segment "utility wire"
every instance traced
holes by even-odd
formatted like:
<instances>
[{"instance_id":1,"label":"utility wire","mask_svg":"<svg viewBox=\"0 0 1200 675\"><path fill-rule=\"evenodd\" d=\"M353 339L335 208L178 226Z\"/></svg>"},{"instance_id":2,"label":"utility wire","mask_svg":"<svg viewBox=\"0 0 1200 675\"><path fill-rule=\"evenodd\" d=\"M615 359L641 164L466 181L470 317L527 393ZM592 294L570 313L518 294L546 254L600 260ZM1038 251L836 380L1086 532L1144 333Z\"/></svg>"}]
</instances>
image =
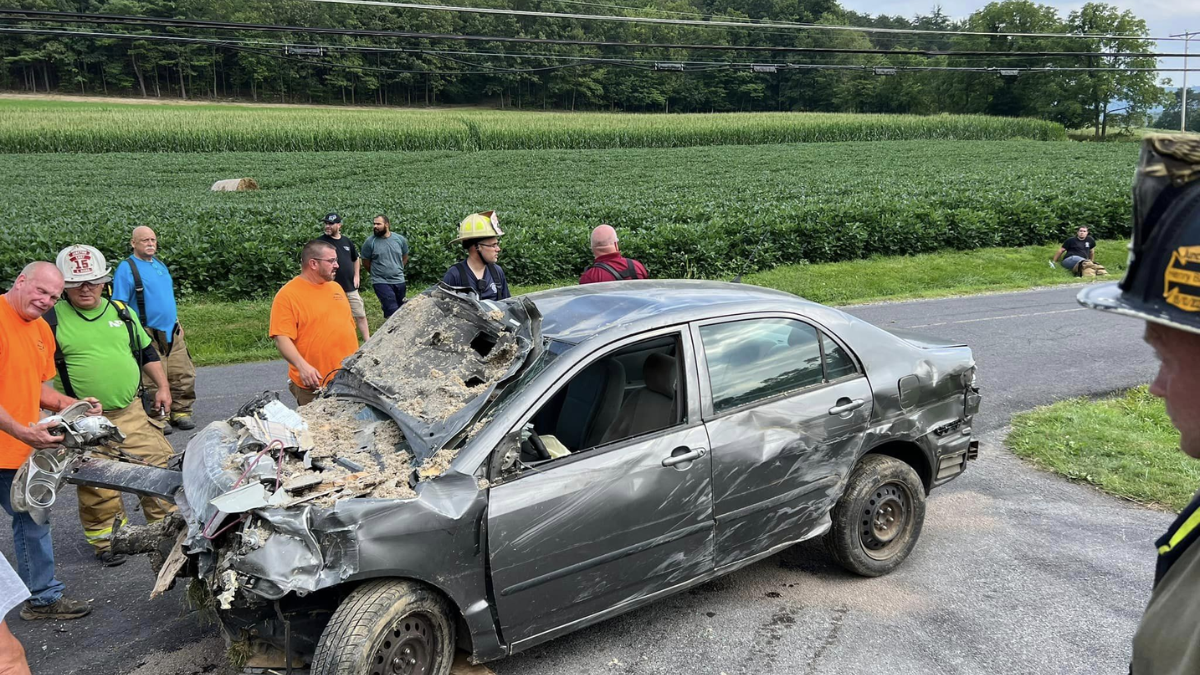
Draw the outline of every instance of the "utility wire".
<instances>
[{"instance_id":1,"label":"utility wire","mask_svg":"<svg viewBox=\"0 0 1200 675\"><path fill-rule=\"evenodd\" d=\"M1022 33L967 31L943 31L933 30L843 26L806 23L752 23L744 21L717 21L686 19L670 19L634 16L602 15L548 12L499 8L489 8L398 2L387 0L306 0L318 3L386 7L416 10L549 18L706 27L741 28L759 28L763 27L862 32L872 33L959 35L1002 37L1054 37L1115 40L1178 41L1184 38L1141 36L1122 34L1066 33Z\"/></svg>"},{"instance_id":2,"label":"utility wire","mask_svg":"<svg viewBox=\"0 0 1200 675\"><path fill-rule=\"evenodd\" d=\"M497 42L648 49L738 51L787 53L900 55L928 57L987 57L1012 58L1089 57L1125 58L1145 57L1164 58L1184 57L1183 53L1130 52L1026 51L947 50L943 51L923 49L905 50L866 48L815 47L657 43L449 34L437 33L293 26L270 24L253 24L184 19L166 19L136 16L0 9L0 20L23 20L13 15L21 15L51 23L88 23L269 32L287 32L366 37Z\"/></svg>"},{"instance_id":3,"label":"utility wire","mask_svg":"<svg viewBox=\"0 0 1200 675\"><path fill-rule=\"evenodd\" d=\"M716 70L734 70L749 67L750 71L771 72L763 69L788 70L848 70L873 71L877 74L886 75L901 72L924 72L937 71L1012 74L1054 72L1178 72L1178 69L1162 68L1112 67L920 66L860 64L769 63L682 61L654 61L601 58L582 59L575 63L526 68L501 68L466 62L441 55L435 50L412 50L418 52L488 70L465 71L442 71L397 69L323 61L262 50L250 42L234 39L206 38L170 35L117 33L28 28L0 27L0 33L46 35L102 39L140 40L211 45L286 60L333 68L402 74L451 75L533 73L559 70L597 64L606 64L635 69L686 72L704 72ZM298 47L314 47L322 45L282 45ZM1200 72L1199 68L1184 72Z\"/></svg>"}]
</instances>

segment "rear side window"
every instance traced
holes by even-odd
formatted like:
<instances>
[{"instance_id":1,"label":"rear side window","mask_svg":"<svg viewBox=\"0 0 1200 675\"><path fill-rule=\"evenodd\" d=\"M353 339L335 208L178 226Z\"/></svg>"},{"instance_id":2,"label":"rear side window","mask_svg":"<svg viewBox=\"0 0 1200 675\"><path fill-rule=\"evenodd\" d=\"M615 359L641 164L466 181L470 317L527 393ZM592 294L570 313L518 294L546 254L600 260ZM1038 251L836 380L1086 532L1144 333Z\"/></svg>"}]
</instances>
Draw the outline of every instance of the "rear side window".
<instances>
[{"instance_id":1,"label":"rear side window","mask_svg":"<svg viewBox=\"0 0 1200 675\"><path fill-rule=\"evenodd\" d=\"M715 412L721 412L796 389L822 383L824 378L820 336L815 328L802 322L788 319L756 319L701 326L700 333L708 369ZM843 360L849 362L848 356L841 352Z\"/></svg>"},{"instance_id":2,"label":"rear side window","mask_svg":"<svg viewBox=\"0 0 1200 675\"><path fill-rule=\"evenodd\" d=\"M857 369L852 359L846 351L826 335L822 334L823 347L826 379L831 381L858 373Z\"/></svg>"}]
</instances>

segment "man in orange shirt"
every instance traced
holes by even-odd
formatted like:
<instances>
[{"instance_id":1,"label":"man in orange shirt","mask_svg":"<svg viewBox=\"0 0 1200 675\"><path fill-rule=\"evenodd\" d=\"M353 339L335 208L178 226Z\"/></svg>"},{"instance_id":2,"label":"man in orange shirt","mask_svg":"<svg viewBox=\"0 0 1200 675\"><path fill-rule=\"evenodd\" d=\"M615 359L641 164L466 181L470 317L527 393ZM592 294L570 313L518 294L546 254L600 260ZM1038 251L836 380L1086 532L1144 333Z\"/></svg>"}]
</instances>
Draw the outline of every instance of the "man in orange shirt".
<instances>
[{"instance_id":1,"label":"man in orange shirt","mask_svg":"<svg viewBox=\"0 0 1200 675\"><path fill-rule=\"evenodd\" d=\"M305 245L301 257L302 273L290 281L276 294L272 305L269 331L280 353L289 363L289 388L300 406L310 403L344 360L359 348L349 302L342 287L333 281L338 267L336 251L330 243L320 240L312 240Z\"/></svg>"},{"instance_id":2,"label":"man in orange shirt","mask_svg":"<svg viewBox=\"0 0 1200 675\"><path fill-rule=\"evenodd\" d=\"M38 423L41 409L59 411L77 402L74 398L61 394L47 383L56 375L53 358L56 345L51 330L41 316L55 304L63 290L63 276L53 264L35 261L26 266L9 292L0 297L0 406L0 504L11 517L18 574L32 595L20 612L21 619L74 619L87 615L92 608L85 602L63 597L63 583L56 579L50 524L39 525L26 513L14 512L11 503L11 487L17 470L26 460L34 448L56 447L64 438L49 431L49 423ZM93 405L88 414L101 414L101 406L95 398L86 398Z\"/></svg>"}]
</instances>

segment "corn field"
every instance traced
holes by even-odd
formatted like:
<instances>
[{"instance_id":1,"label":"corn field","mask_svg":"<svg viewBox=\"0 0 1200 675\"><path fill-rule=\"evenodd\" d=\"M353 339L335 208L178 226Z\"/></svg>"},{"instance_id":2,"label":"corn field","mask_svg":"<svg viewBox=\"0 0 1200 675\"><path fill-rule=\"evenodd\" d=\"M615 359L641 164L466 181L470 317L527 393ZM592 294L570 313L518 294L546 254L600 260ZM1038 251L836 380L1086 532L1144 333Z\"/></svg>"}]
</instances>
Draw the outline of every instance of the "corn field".
<instances>
[{"instance_id":1,"label":"corn field","mask_svg":"<svg viewBox=\"0 0 1200 675\"><path fill-rule=\"evenodd\" d=\"M101 152L260 152L585 149L686 147L713 145L753 145L841 141L946 140L1066 140L1065 128L1055 123L1031 119L942 115L924 116L815 113L733 113L672 115L593 113L558 113L463 110L407 110L259 107L228 105L133 105L129 104L0 100L0 153Z\"/></svg>"}]
</instances>

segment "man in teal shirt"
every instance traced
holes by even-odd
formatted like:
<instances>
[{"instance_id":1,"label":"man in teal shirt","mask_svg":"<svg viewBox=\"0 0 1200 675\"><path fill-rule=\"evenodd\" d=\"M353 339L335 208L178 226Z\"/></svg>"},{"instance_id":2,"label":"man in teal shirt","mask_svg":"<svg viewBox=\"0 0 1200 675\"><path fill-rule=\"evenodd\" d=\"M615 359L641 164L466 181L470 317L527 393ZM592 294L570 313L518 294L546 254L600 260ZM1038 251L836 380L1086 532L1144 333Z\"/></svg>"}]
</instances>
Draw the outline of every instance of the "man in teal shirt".
<instances>
[{"instance_id":1,"label":"man in teal shirt","mask_svg":"<svg viewBox=\"0 0 1200 675\"><path fill-rule=\"evenodd\" d=\"M391 232L389 219L381 214L373 218L373 234L367 238L360 250L360 257L366 270L370 273L374 290L381 303L386 320L404 304L406 292L405 275L404 271L409 257L409 244L404 236Z\"/></svg>"},{"instance_id":2,"label":"man in teal shirt","mask_svg":"<svg viewBox=\"0 0 1200 675\"><path fill-rule=\"evenodd\" d=\"M137 310L142 324L158 352L170 386L172 403L168 412L171 425L187 431L195 428L192 414L195 397L195 367L190 357L183 329L178 319L172 276L168 269L156 255L158 250L156 234L150 227L140 226L133 230L131 241L133 255L119 264L114 276L112 297ZM152 391L156 386L146 378L142 384ZM165 426L163 430L169 434L171 426Z\"/></svg>"},{"instance_id":3,"label":"man in teal shirt","mask_svg":"<svg viewBox=\"0 0 1200 675\"><path fill-rule=\"evenodd\" d=\"M57 346L55 358L59 376L56 386L70 397L96 397L104 409L104 415L119 428L126 437L119 450L150 465L165 468L173 451L160 429L148 417L138 393L143 371L157 386L153 405L160 410L169 410L171 403L170 387L158 355L134 311L122 303L104 298L100 293L112 276L103 255L93 247L76 244L60 252L55 263L64 276L64 297L45 317L53 329ZM120 491L80 486L78 490L79 511L85 537L95 550L95 556L107 566L120 565L125 558L108 550L116 518L126 522ZM148 524L161 519L173 509L170 505L149 497L141 497L142 508Z\"/></svg>"}]
</instances>

